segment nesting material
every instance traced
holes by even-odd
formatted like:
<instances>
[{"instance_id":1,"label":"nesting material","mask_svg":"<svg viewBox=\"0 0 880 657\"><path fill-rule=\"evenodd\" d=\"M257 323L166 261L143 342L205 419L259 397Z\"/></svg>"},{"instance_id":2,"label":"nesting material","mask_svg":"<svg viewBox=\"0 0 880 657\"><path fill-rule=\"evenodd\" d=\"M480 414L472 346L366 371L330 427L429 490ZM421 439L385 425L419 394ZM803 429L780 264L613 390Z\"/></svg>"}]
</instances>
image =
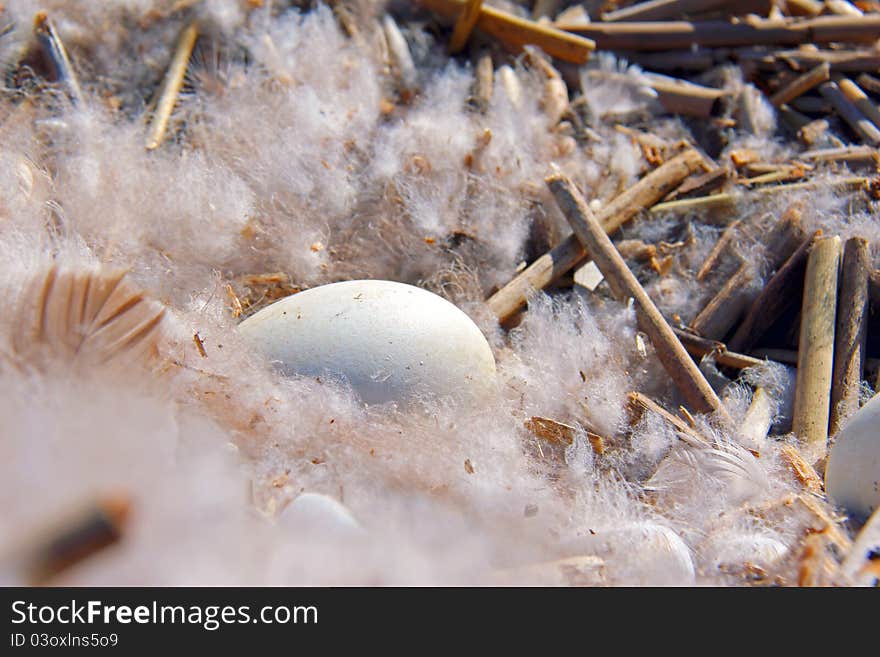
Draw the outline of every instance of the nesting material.
<instances>
[{"instance_id":1,"label":"nesting material","mask_svg":"<svg viewBox=\"0 0 880 657\"><path fill-rule=\"evenodd\" d=\"M840 416L827 465L800 441L804 417L838 388L852 410L877 389L878 151L857 127L873 125L860 90L873 102L877 11L862 3L863 16L822 16L812 0L732 6L692 15L697 4L675 0L606 7L651 19L603 21L601 12L568 3L350 0L315 2L21 0L2 4L0 47L5 93L0 94L0 285L9 310L0 316L0 566L4 581L81 585L447 585L451 584L730 585L852 584L869 581L864 545L849 551L861 517L854 506L875 484L869 473L835 475L861 413ZM800 334L819 314L833 326L848 318L846 276L822 278L840 289L837 315L811 293L807 261L828 234L855 245L868 275L866 332L839 330L834 359L849 373L827 388L823 335L799 345ZM865 120L852 126L818 88L831 81ZM544 182L550 176L589 200L575 217ZM124 512L95 523L103 491L123 490ZM690 330L720 291L729 301L701 335ZM592 212L592 243L584 246L571 226ZM45 547L60 537L76 550L47 560ZM91 515L66 515L67 500L92 500ZM862 363L838 355L863 343ZM615 43L662 50L608 50ZM88 546L67 540L71 534L97 539Z\"/></svg>"}]
</instances>

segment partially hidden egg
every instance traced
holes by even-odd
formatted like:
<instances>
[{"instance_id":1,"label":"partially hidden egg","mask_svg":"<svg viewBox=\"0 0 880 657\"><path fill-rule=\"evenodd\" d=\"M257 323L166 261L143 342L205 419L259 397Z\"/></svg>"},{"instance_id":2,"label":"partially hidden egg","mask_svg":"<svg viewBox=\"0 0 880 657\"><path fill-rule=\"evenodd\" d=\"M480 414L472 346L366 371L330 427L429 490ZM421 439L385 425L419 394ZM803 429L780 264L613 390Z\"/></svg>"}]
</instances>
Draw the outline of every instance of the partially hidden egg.
<instances>
[{"instance_id":1,"label":"partially hidden egg","mask_svg":"<svg viewBox=\"0 0 880 657\"><path fill-rule=\"evenodd\" d=\"M865 518L880 506L880 395L876 395L849 419L839 433L830 451L826 467L825 480L827 494L832 501L854 515Z\"/></svg>"},{"instance_id":2,"label":"partially hidden egg","mask_svg":"<svg viewBox=\"0 0 880 657\"><path fill-rule=\"evenodd\" d=\"M366 403L398 402L406 404L418 399L452 398L469 402L483 400L495 387L496 368L491 348L479 328L462 310L436 294L407 284L380 280L355 280L319 286L285 298L263 309L240 324L239 331L256 349L261 351L286 374L333 378L347 382Z\"/></svg>"}]
</instances>

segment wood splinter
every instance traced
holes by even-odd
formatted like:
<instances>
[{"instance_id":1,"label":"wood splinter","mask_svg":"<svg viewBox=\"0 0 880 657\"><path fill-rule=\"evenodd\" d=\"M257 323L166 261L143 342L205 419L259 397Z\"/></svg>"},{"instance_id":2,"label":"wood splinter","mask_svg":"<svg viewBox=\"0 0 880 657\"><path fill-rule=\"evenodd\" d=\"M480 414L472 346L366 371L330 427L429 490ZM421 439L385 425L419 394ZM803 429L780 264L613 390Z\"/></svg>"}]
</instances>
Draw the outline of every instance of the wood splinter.
<instances>
[{"instance_id":1,"label":"wood splinter","mask_svg":"<svg viewBox=\"0 0 880 657\"><path fill-rule=\"evenodd\" d=\"M689 405L698 412L715 413L725 422L732 422L725 408L695 363L616 249L599 221L594 215L572 181L561 174L547 177L546 182L578 239L589 252L609 284L615 296L622 301L632 297L636 305L639 326L649 337L663 366Z\"/></svg>"},{"instance_id":2,"label":"wood splinter","mask_svg":"<svg viewBox=\"0 0 880 657\"><path fill-rule=\"evenodd\" d=\"M829 424L831 384L835 336L835 323L837 302L838 268L840 259L841 241L838 236L819 238L808 258L804 287L794 410L792 429L805 449L805 456L815 463L825 455Z\"/></svg>"}]
</instances>

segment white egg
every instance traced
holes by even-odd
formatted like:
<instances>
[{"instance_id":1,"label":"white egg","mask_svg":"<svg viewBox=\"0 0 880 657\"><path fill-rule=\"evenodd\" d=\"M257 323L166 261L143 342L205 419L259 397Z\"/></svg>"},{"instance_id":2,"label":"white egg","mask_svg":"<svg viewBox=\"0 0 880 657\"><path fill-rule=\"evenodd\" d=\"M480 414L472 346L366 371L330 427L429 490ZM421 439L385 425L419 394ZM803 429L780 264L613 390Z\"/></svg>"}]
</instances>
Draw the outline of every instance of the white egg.
<instances>
[{"instance_id":1,"label":"white egg","mask_svg":"<svg viewBox=\"0 0 880 657\"><path fill-rule=\"evenodd\" d=\"M709 560L715 568L732 567L741 567L748 563L766 569L777 563L788 551L787 547L777 539L761 533L740 533L729 531L716 536L710 541L707 551L710 556Z\"/></svg>"},{"instance_id":2,"label":"white egg","mask_svg":"<svg viewBox=\"0 0 880 657\"><path fill-rule=\"evenodd\" d=\"M681 537L673 529L651 521L624 522L617 526L597 530L593 533L565 542L562 547L566 552L585 554L599 554L605 561L605 568L612 581L627 585L687 585L693 583L696 575L690 549Z\"/></svg>"},{"instance_id":3,"label":"white egg","mask_svg":"<svg viewBox=\"0 0 880 657\"><path fill-rule=\"evenodd\" d=\"M323 494L313 493L303 493L293 500L282 512L277 521L301 534L318 535L346 539L357 539L365 537L367 533L351 513L348 508L336 500Z\"/></svg>"},{"instance_id":4,"label":"white egg","mask_svg":"<svg viewBox=\"0 0 880 657\"><path fill-rule=\"evenodd\" d=\"M825 476L826 492L831 500L851 513L863 518L869 515L880 506L880 395L877 395L849 419L838 434L829 454Z\"/></svg>"},{"instance_id":5,"label":"white egg","mask_svg":"<svg viewBox=\"0 0 880 657\"><path fill-rule=\"evenodd\" d=\"M292 295L265 308L240 324L239 330L244 337L276 363L284 373L319 377L328 376L346 381L367 404L394 401L406 403L422 397L477 401L485 398L495 386L495 363L490 346L481 331L467 315L453 304L428 291L401 283L377 280L359 280L324 285Z\"/></svg>"}]
</instances>

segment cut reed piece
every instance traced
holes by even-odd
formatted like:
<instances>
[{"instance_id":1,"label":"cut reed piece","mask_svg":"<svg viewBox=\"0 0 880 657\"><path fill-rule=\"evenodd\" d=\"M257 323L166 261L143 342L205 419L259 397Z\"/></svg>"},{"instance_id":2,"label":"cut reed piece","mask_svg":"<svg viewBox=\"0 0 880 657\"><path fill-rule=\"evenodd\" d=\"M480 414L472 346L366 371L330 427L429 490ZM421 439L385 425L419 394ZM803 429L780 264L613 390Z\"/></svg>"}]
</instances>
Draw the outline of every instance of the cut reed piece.
<instances>
[{"instance_id":1,"label":"cut reed piece","mask_svg":"<svg viewBox=\"0 0 880 657\"><path fill-rule=\"evenodd\" d=\"M841 245L840 237L821 237L812 249L808 258L804 288L793 421L792 430L805 448L808 458L815 462L824 456L827 445L830 409L831 380L832 376L838 277Z\"/></svg>"},{"instance_id":2,"label":"cut reed piece","mask_svg":"<svg viewBox=\"0 0 880 657\"><path fill-rule=\"evenodd\" d=\"M681 329L675 328L674 332L688 352L693 356L700 358L710 356L720 365L740 369L758 366L764 364L765 360L728 350L724 343L703 338Z\"/></svg>"},{"instance_id":3,"label":"cut reed piece","mask_svg":"<svg viewBox=\"0 0 880 657\"><path fill-rule=\"evenodd\" d=\"M449 54L455 54L459 52L463 49L473 30L479 17L481 8L483 4L483 0L466 0L464 7L456 20L451 38L449 44Z\"/></svg>"},{"instance_id":4,"label":"cut reed piece","mask_svg":"<svg viewBox=\"0 0 880 657\"><path fill-rule=\"evenodd\" d=\"M649 0L602 14L602 21L607 22L640 21L655 21L666 20L686 14L709 11L715 9L719 9L731 4L733 0Z\"/></svg>"},{"instance_id":5,"label":"cut reed piece","mask_svg":"<svg viewBox=\"0 0 880 657\"><path fill-rule=\"evenodd\" d=\"M637 422L646 411L654 413L677 430L679 438L689 445L704 447L710 444L708 440L681 418L668 411L643 393L631 392L627 397L628 407L631 413L633 423Z\"/></svg>"},{"instance_id":6,"label":"cut reed piece","mask_svg":"<svg viewBox=\"0 0 880 657\"><path fill-rule=\"evenodd\" d=\"M703 160L696 150L688 149L665 163L603 207L598 216L608 234L612 233L642 210L651 206L674 189L690 174L700 168ZM490 297L487 303L500 322L505 322L526 304L528 298L533 292L544 288L582 261L587 254L576 237L572 234L550 251L539 258L502 288Z\"/></svg>"},{"instance_id":7,"label":"cut reed piece","mask_svg":"<svg viewBox=\"0 0 880 657\"><path fill-rule=\"evenodd\" d=\"M696 333L704 337L722 340L741 317L758 292L751 287L755 277L762 277L766 272L775 270L792 255L803 242L804 234L801 224L801 214L796 206L788 208L781 219L773 228L767 238L765 253L766 267L757 271L748 263L743 263L690 324L690 328Z\"/></svg>"},{"instance_id":8,"label":"cut reed piece","mask_svg":"<svg viewBox=\"0 0 880 657\"><path fill-rule=\"evenodd\" d=\"M816 241L822 234L821 230L804 240L796 250L770 279L752 303L728 344L730 349L740 352L748 352L761 339L778 318L802 296L804 274L808 255Z\"/></svg>"},{"instance_id":9,"label":"cut reed piece","mask_svg":"<svg viewBox=\"0 0 880 657\"><path fill-rule=\"evenodd\" d=\"M13 350L26 365L43 365L45 357L56 358L83 365L95 365L111 362L130 364L136 361L146 361L153 353L161 336L160 324L165 314L165 307L147 299L144 293L124 279L125 271L82 270L60 271L53 267L34 278L26 288L15 312L17 327L12 342Z\"/></svg>"},{"instance_id":10,"label":"cut reed piece","mask_svg":"<svg viewBox=\"0 0 880 657\"><path fill-rule=\"evenodd\" d=\"M164 141L171 115L178 99L180 91L183 85L190 58L198 36L198 29L196 23L192 22L184 28L180 35L167 72L159 93L146 140L146 150L152 150L158 148Z\"/></svg>"},{"instance_id":11,"label":"cut reed piece","mask_svg":"<svg viewBox=\"0 0 880 657\"><path fill-rule=\"evenodd\" d=\"M572 181L561 175L550 176L546 181L558 204L577 237L591 255L617 298L622 301L632 297L635 301L639 325L650 339L663 366L689 405L698 412L714 412L723 420L729 420L726 409L662 315L636 278L614 246L602 225L592 212Z\"/></svg>"},{"instance_id":12,"label":"cut reed piece","mask_svg":"<svg viewBox=\"0 0 880 657\"><path fill-rule=\"evenodd\" d=\"M827 62L823 62L806 73L797 77L779 90L770 97L770 101L775 107L779 107L797 98L818 85L830 79L830 66Z\"/></svg>"},{"instance_id":13,"label":"cut reed piece","mask_svg":"<svg viewBox=\"0 0 880 657\"><path fill-rule=\"evenodd\" d=\"M34 31L42 52L53 75L65 88L70 99L73 104L82 106L84 101L80 85L65 47L52 22L45 11L41 11L36 14L34 22Z\"/></svg>"},{"instance_id":14,"label":"cut reed piece","mask_svg":"<svg viewBox=\"0 0 880 657\"><path fill-rule=\"evenodd\" d=\"M810 43L872 43L880 32L880 14L860 17L825 16L809 19L772 20L756 18L738 21L698 21L592 23L572 30L594 41L597 48L604 50L621 50L644 51L686 49L696 46L710 47L726 47L768 45L798 45Z\"/></svg>"},{"instance_id":15,"label":"cut reed piece","mask_svg":"<svg viewBox=\"0 0 880 657\"><path fill-rule=\"evenodd\" d=\"M830 424L830 435L836 434L844 421L859 409L859 397L866 352L868 313L868 278L871 262L868 241L854 236L845 243L839 286L831 395Z\"/></svg>"},{"instance_id":16,"label":"cut reed piece","mask_svg":"<svg viewBox=\"0 0 880 657\"><path fill-rule=\"evenodd\" d=\"M880 130L880 111L876 105L872 102L858 85L849 79L844 78L838 81L838 85L840 89L849 101L876 127Z\"/></svg>"},{"instance_id":17,"label":"cut reed piece","mask_svg":"<svg viewBox=\"0 0 880 657\"><path fill-rule=\"evenodd\" d=\"M122 536L131 510L131 499L125 494L116 494L99 499L58 522L53 526L43 530L25 546L20 568L22 578L31 586L43 585L66 570L92 556L101 550L117 542Z\"/></svg>"},{"instance_id":18,"label":"cut reed piece","mask_svg":"<svg viewBox=\"0 0 880 657\"><path fill-rule=\"evenodd\" d=\"M476 28L497 39L510 49L520 51L526 45L534 45L539 47L546 53L561 60L577 64L585 63L596 46L590 39L516 16L493 7L481 6L476 24ZM454 19L459 16L465 5L465 0L416 0L424 7L446 18Z\"/></svg>"},{"instance_id":19,"label":"cut reed piece","mask_svg":"<svg viewBox=\"0 0 880 657\"><path fill-rule=\"evenodd\" d=\"M874 146L880 145L880 130L866 117L860 111L847 97L836 83L832 81L828 81L819 86L819 91L832 105L838 114L862 140Z\"/></svg>"},{"instance_id":20,"label":"cut reed piece","mask_svg":"<svg viewBox=\"0 0 880 657\"><path fill-rule=\"evenodd\" d=\"M880 311L880 270L874 270L869 275L868 286L869 284L869 297L871 305L874 307L875 311Z\"/></svg>"}]
</instances>

